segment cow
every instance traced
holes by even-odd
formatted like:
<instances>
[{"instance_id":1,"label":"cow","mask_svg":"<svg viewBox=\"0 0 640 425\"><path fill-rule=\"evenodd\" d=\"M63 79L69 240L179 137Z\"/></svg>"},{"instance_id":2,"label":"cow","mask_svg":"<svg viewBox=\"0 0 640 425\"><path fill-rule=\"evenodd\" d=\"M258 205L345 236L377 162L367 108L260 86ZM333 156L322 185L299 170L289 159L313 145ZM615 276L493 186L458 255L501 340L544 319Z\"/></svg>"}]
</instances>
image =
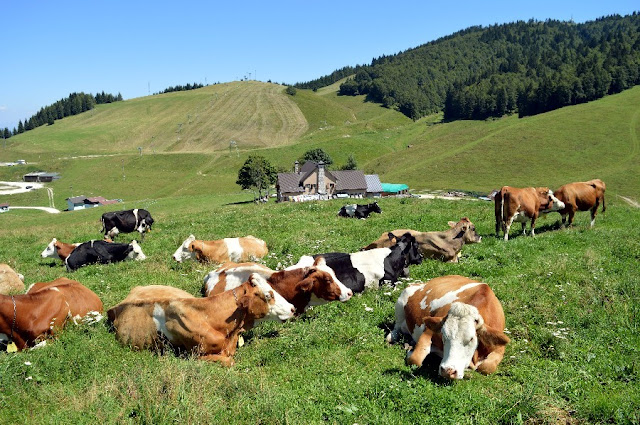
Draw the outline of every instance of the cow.
<instances>
[{"instance_id":1,"label":"cow","mask_svg":"<svg viewBox=\"0 0 640 425\"><path fill-rule=\"evenodd\" d=\"M494 198L495 204L495 225L496 237L499 237L499 232L501 228L504 234L504 240L507 242L510 228L514 221L522 223L523 234L526 234L526 223L530 220L531 236L535 236L535 222L541 212L559 211L565 208L564 203L555 197L553 192L545 187L540 187L516 188L507 186L503 186L500 191L496 193Z\"/></svg>"},{"instance_id":2,"label":"cow","mask_svg":"<svg viewBox=\"0 0 640 425\"><path fill-rule=\"evenodd\" d=\"M271 307L274 303L275 292L259 274L252 274L248 280L241 285L229 291L205 298L157 299L134 301L117 305L108 311L109 318L113 324L117 340L138 349L161 347L169 345L175 349L193 353L203 360L219 362L227 366L232 366L240 332L251 329L259 318L268 318L271 314ZM149 330L138 340L127 334L127 330L136 328L138 337L140 328ZM130 318L137 323L127 323L127 312L131 307L138 313ZM290 308L286 318L293 317L294 308L289 304Z\"/></svg>"},{"instance_id":3,"label":"cow","mask_svg":"<svg viewBox=\"0 0 640 425\"><path fill-rule=\"evenodd\" d=\"M65 260L77 246L78 246L82 243L66 243L59 241L54 237L47 247L42 251L41 256L43 258L50 258L59 259L64 262Z\"/></svg>"},{"instance_id":4,"label":"cow","mask_svg":"<svg viewBox=\"0 0 640 425\"><path fill-rule=\"evenodd\" d=\"M601 179L594 179L586 182L578 182L566 184L557 189L554 194L558 199L564 203L565 207L558 211L562 217L562 227L564 227L568 215L569 221L568 225L572 226L574 216L576 211L591 211L591 220L590 227L594 227L598 206L602 203L602 212L604 213L606 209L604 194L605 196L606 185Z\"/></svg>"},{"instance_id":5,"label":"cow","mask_svg":"<svg viewBox=\"0 0 640 425\"><path fill-rule=\"evenodd\" d=\"M201 262L209 262L219 264L230 262L239 262L252 261L262 258L268 254L266 243L262 240L250 235L245 237L229 238L208 241L196 240L194 235L190 235L174 253L173 257L178 263L190 259L195 259Z\"/></svg>"},{"instance_id":6,"label":"cow","mask_svg":"<svg viewBox=\"0 0 640 425\"><path fill-rule=\"evenodd\" d=\"M61 291L50 288L32 294L12 295L0 295L0 351L15 351L34 346L49 337L55 336L64 326L70 315L70 309L66 298Z\"/></svg>"},{"instance_id":7,"label":"cow","mask_svg":"<svg viewBox=\"0 0 640 425\"><path fill-rule=\"evenodd\" d=\"M146 232L150 231L154 221L149 212L144 209L131 209L129 210L117 211L104 213L101 218L102 230L106 238L114 239L120 233L130 233L135 231L140 232L142 242Z\"/></svg>"},{"instance_id":8,"label":"cow","mask_svg":"<svg viewBox=\"0 0 640 425\"><path fill-rule=\"evenodd\" d=\"M450 275L432 279L426 283L408 286L400 295L395 306L395 327L386 337L388 343L395 343L402 334L409 335L415 344L413 349L407 353L407 364L421 366L427 354L434 353L442 358L439 368L439 374L446 379L462 379L467 367L488 375L495 372L504 355L506 345L511 341L504 333L505 317L501 304L488 285L462 276Z\"/></svg>"},{"instance_id":9,"label":"cow","mask_svg":"<svg viewBox=\"0 0 640 425\"><path fill-rule=\"evenodd\" d=\"M360 219L365 219L373 212L380 213L382 212L377 202L365 205L350 204L343 206L338 213L338 216L343 217L354 217Z\"/></svg>"},{"instance_id":10,"label":"cow","mask_svg":"<svg viewBox=\"0 0 640 425\"><path fill-rule=\"evenodd\" d=\"M147 259L139 245L134 239L130 244L112 243L99 240L95 240L79 244L64 261L68 271L74 271L83 266L90 264L105 264L128 260L134 260L139 261Z\"/></svg>"},{"instance_id":11,"label":"cow","mask_svg":"<svg viewBox=\"0 0 640 425\"><path fill-rule=\"evenodd\" d=\"M203 290L206 296L214 295L238 286L253 272L264 277L274 290L295 306L296 314L302 314L309 306L318 305L337 300L344 302L352 298L353 292L340 282L336 277L332 269L327 266L324 257L317 257L310 266L278 271L272 270L260 264L252 263L227 263L218 269L211 272L205 277Z\"/></svg>"},{"instance_id":12,"label":"cow","mask_svg":"<svg viewBox=\"0 0 640 425\"><path fill-rule=\"evenodd\" d=\"M0 262L0 294L5 295L24 291L25 286L23 282L25 277L21 274L15 272L9 265Z\"/></svg>"},{"instance_id":13,"label":"cow","mask_svg":"<svg viewBox=\"0 0 640 425\"><path fill-rule=\"evenodd\" d=\"M50 289L53 289L62 293L65 297L68 304L71 319L76 325L80 322L87 324L95 323L102 320L103 304L99 297L92 291L79 282L64 277L60 277L50 282L39 282L30 286L26 293L33 294Z\"/></svg>"},{"instance_id":14,"label":"cow","mask_svg":"<svg viewBox=\"0 0 640 425\"><path fill-rule=\"evenodd\" d=\"M443 231L421 232L409 229L405 229L393 230L391 233L397 238L401 237L404 233L410 233L416 240L419 245L420 250L424 258L436 259L447 262L457 262L462 248L464 244L479 243L482 239L476 231L475 226L468 218L464 217L459 222L449 221L450 230ZM375 241L360 250L368 250L376 248L390 247L397 239L387 237L389 232L385 232Z\"/></svg>"},{"instance_id":15,"label":"cow","mask_svg":"<svg viewBox=\"0 0 640 425\"><path fill-rule=\"evenodd\" d=\"M328 253L301 257L297 264L286 269L307 266L313 262L315 258L324 257L327 265L334 271L337 278L354 293L362 292L367 288L377 289L382 282L387 280L393 283L397 281L401 275L406 275L406 269L409 265L420 264L423 258L420 252L418 244L413 236L407 233L401 236L394 245L389 248L379 248L353 253ZM387 236L391 239L398 239L390 232Z\"/></svg>"}]
</instances>

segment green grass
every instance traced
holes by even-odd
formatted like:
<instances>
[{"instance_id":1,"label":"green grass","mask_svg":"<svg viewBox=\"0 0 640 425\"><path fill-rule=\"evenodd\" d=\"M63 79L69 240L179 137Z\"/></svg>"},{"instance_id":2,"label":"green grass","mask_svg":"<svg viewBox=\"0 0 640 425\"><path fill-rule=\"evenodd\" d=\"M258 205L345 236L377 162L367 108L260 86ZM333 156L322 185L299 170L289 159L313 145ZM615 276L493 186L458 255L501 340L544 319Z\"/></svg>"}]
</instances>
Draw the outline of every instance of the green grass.
<instances>
[{"instance_id":1,"label":"green grass","mask_svg":"<svg viewBox=\"0 0 640 425\"><path fill-rule=\"evenodd\" d=\"M199 195L151 200L147 205L157 222L142 246L149 259L144 262L85 267L72 274L38 255L53 236L65 241L79 241L98 237L98 219L104 208L54 215L26 211L1 216L0 241L0 257L25 275L27 284L66 275L85 284L99 295L107 308L122 300L134 285L169 284L198 295L204 276L211 268L197 263L175 264L170 256L188 234L209 238L253 234L266 240L271 252L264 262L271 267L290 264L303 254L337 250L354 251L387 230L404 227L426 230L446 229L446 222L466 215L475 223L484 242L465 247L459 265L429 261L412 268L412 278L420 281L447 274L463 274L489 283L503 304L512 341L496 374L487 377L471 371L467 380L450 384L436 377L434 362L418 369L405 366L402 346L387 346L383 338L393 320L393 306L403 285L367 292L344 303L333 303L317 307L295 320L282 324L266 323L245 334L247 344L236 353L236 366L229 369L187 358L133 351L118 344L105 325L69 328L45 349L12 355L0 354L0 423L172 423L324 423L558 423L638 423L640 363L639 304L640 212L613 198L605 215L599 215L595 229L588 229L588 213L578 215L573 229L556 230L556 214L539 221L536 238L513 235L508 244L493 237L493 209L491 203L382 199L383 213L362 221L337 218L336 213L342 202L255 205L242 203L247 195Z\"/></svg>"}]
</instances>

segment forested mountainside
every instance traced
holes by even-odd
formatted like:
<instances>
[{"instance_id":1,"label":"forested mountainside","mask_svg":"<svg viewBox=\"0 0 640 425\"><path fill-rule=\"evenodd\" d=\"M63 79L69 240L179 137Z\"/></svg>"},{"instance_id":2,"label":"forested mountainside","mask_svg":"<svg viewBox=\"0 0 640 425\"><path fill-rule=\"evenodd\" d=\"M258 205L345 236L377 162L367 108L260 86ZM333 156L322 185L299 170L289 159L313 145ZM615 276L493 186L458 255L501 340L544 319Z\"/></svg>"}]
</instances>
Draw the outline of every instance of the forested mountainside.
<instances>
[{"instance_id":1,"label":"forested mountainside","mask_svg":"<svg viewBox=\"0 0 640 425\"><path fill-rule=\"evenodd\" d=\"M624 16L614 15L580 24L551 20L542 22L532 20L485 27L472 27L404 52L375 59L367 66L345 67L319 79L295 85L300 88L317 89L351 75L340 87L340 95L367 95L367 99L398 110L412 119L417 119L432 113L444 111L445 119L483 119L516 112L521 116L532 115L569 105L582 103L624 90L640 83L640 13Z\"/></svg>"}]
</instances>

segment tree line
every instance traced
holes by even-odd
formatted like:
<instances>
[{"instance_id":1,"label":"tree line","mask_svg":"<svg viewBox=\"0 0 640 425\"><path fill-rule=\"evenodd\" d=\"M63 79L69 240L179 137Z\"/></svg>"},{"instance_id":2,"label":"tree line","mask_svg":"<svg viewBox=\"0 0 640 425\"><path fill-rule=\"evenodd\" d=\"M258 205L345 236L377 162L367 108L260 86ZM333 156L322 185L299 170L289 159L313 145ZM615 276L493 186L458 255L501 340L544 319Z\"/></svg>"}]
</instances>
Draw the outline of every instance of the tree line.
<instances>
[{"instance_id":1,"label":"tree line","mask_svg":"<svg viewBox=\"0 0 640 425\"><path fill-rule=\"evenodd\" d=\"M612 15L582 24L554 20L540 21L530 20L486 27L475 26L407 51L374 59L370 66L346 67L320 79L296 85L297 87L318 88L344 78L345 72L353 71L352 76L340 86L339 95L366 95L367 99L398 110L414 120L443 110L445 120L468 119L484 119L517 112L522 117L597 99L609 94L617 93L640 83L640 15L636 12L626 16Z\"/></svg>"},{"instance_id":2,"label":"tree line","mask_svg":"<svg viewBox=\"0 0 640 425\"><path fill-rule=\"evenodd\" d=\"M204 85L200 83L196 83L194 82L193 84L187 83L185 86L181 85L171 86L162 91L163 92L154 93L154 95L168 93L178 91L185 91L192 90L204 87Z\"/></svg>"},{"instance_id":3,"label":"tree line","mask_svg":"<svg viewBox=\"0 0 640 425\"><path fill-rule=\"evenodd\" d=\"M38 112L28 119L20 120L17 127L11 131L6 127L1 132L4 139L14 136L44 125L53 125L56 120L69 116L76 115L89 110L93 109L96 104L110 103L123 100L121 93L116 94L118 95L108 94L103 91L94 95L81 93L72 93L67 97L60 100L51 105L41 108Z\"/></svg>"}]
</instances>

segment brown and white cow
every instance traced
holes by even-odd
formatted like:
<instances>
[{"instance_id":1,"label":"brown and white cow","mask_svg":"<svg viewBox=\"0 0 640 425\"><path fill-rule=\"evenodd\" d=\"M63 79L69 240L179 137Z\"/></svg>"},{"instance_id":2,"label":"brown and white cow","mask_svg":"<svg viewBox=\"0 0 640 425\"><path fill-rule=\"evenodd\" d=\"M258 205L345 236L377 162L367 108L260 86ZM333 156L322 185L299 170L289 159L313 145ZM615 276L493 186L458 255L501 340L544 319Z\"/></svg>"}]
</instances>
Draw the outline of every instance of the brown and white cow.
<instances>
[{"instance_id":1,"label":"brown and white cow","mask_svg":"<svg viewBox=\"0 0 640 425\"><path fill-rule=\"evenodd\" d=\"M301 314L310 306L323 304L330 301L338 300L344 302L352 297L353 292L342 284L337 278L333 270L327 266L323 257L317 257L311 267L300 267L279 271L275 271L256 263L227 263L207 275L204 280L204 294L209 296L229 290L241 284L251 273L256 273L264 277L271 286L289 302L295 306L297 314Z\"/></svg>"},{"instance_id":2,"label":"brown and white cow","mask_svg":"<svg viewBox=\"0 0 640 425\"><path fill-rule=\"evenodd\" d=\"M4 351L14 342L17 349L21 350L33 346L51 336L55 336L63 327L70 315L70 310L66 298L60 291L51 288L32 294L12 295L0 295L0 351Z\"/></svg>"},{"instance_id":3,"label":"brown and white cow","mask_svg":"<svg viewBox=\"0 0 640 425\"><path fill-rule=\"evenodd\" d=\"M0 262L0 294L6 295L12 293L16 293L24 291L25 286L23 282L25 277L21 274L15 272L9 265Z\"/></svg>"},{"instance_id":4,"label":"brown and white cow","mask_svg":"<svg viewBox=\"0 0 640 425\"><path fill-rule=\"evenodd\" d=\"M95 323L102 320L103 304L99 297L92 291L79 282L64 277L60 277L50 282L39 282L31 285L27 291L27 294L34 294L45 290L52 289L60 292L65 296L70 310L71 320L77 324L81 322L88 324Z\"/></svg>"},{"instance_id":5,"label":"brown and white cow","mask_svg":"<svg viewBox=\"0 0 640 425\"><path fill-rule=\"evenodd\" d=\"M42 251L41 256L43 258L49 258L60 259L64 262L65 259L72 253L75 248L82 243L66 243L59 241L54 237L47 247Z\"/></svg>"},{"instance_id":6,"label":"brown and white cow","mask_svg":"<svg viewBox=\"0 0 640 425\"><path fill-rule=\"evenodd\" d=\"M602 212L604 213L606 209L604 194L605 196L606 185L601 179L595 179L584 182L578 182L566 184L557 189L554 193L557 198L564 203L565 207L558 212L562 215L562 226L564 227L568 214L569 221L568 225L572 226L574 216L576 211L591 211L591 220L590 227L594 227L598 206L602 203Z\"/></svg>"},{"instance_id":7,"label":"brown and white cow","mask_svg":"<svg viewBox=\"0 0 640 425\"><path fill-rule=\"evenodd\" d=\"M235 353L240 332L251 329L258 319L267 317L270 313L270 306L274 299L274 292L259 275L253 273L247 281L232 290L211 297L199 298L192 297L170 300L166 299L131 301L117 305L107 312L113 324L118 340L139 349L161 347L165 344L159 335L168 341L173 348L185 350L194 353L204 360L220 362L230 367L234 362L233 357ZM136 327L127 322L127 312L132 307L137 313L129 318L138 321L142 315L147 323L153 322L154 326L149 328L152 332L142 335L143 339L137 340L131 335L126 335L127 330ZM289 315L293 317L293 305ZM262 288L269 288L266 292Z\"/></svg>"},{"instance_id":8,"label":"brown and white cow","mask_svg":"<svg viewBox=\"0 0 640 425\"><path fill-rule=\"evenodd\" d=\"M482 237L477 234L474 224L468 218L464 217L458 222L451 221L447 222L451 229L444 231L421 232L409 229L404 229L394 230L391 232L396 238L391 239L386 231L377 240L361 249L366 250L385 247L389 247L395 244L397 239L406 233L410 233L416 240L423 257L449 262L457 262L462 248L464 244L479 243Z\"/></svg>"},{"instance_id":9,"label":"brown and white cow","mask_svg":"<svg viewBox=\"0 0 640 425\"><path fill-rule=\"evenodd\" d=\"M401 294L395 306L396 323L393 330L387 336L387 342L392 343L397 341L401 333L410 335L415 343L413 350L407 353L407 363L421 366L426 356L432 352L442 357L438 374L449 379L462 379L467 367L488 375L495 372L504 355L505 347L511 340L504 334L505 318L501 304L488 285L462 276L451 275L432 279L426 283L408 286Z\"/></svg>"},{"instance_id":10,"label":"brown and white cow","mask_svg":"<svg viewBox=\"0 0 640 425\"><path fill-rule=\"evenodd\" d=\"M507 241L510 228L514 221L522 224L523 234L526 234L526 222L531 221L531 236L535 236L535 222L541 212L546 212L557 211L565 208L564 203L556 198L551 190L545 187L540 187L516 188L507 186L503 186L499 192L497 192L494 198L495 203L496 237L499 237L499 232L501 228L504 233L504 240Z\"/></svg>"},{"instance_id":11,"label":"brown and white cow","mask_svg":"<svg viewBox=\"0 0 640 425\"><path fill-rule=\"evenodd\" d=\"M262 240L250 235L245 237L233 238L227 238L209 241L196 240L194 235L190 235L174 253L173 257L178 263L190 259L195 259L201 262L208 262L220 264L227 262L238 262L251 261L262 258L268 254L266 243Z\"/></svg>"}]
</instances>

